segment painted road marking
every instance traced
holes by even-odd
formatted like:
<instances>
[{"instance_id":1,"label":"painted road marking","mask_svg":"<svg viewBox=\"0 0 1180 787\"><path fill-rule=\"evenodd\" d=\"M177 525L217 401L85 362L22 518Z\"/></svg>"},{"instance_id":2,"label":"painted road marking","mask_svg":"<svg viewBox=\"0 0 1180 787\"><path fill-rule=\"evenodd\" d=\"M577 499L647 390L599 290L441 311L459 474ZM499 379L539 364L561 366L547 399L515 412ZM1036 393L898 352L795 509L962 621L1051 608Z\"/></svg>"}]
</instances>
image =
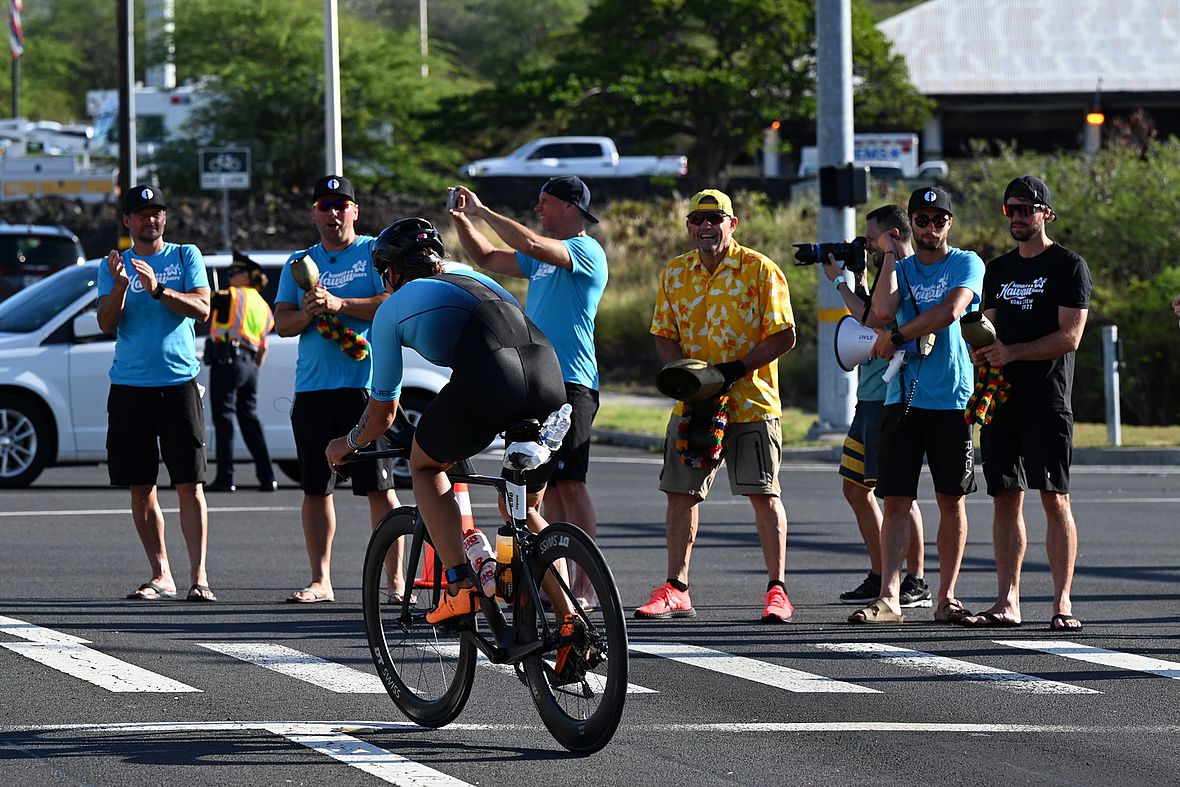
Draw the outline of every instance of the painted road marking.
<instances>
[{"instance_id":1,"label":"painted road marking","mask_svg":"<svg viewBox=\"0 0 1180 787\"><path fill-rule=\"evenodd\" d=\"M477 651L477 664L494 672L515 676L515 667L510 664L492 664L482 652ZM437 652L446 657L454 659L458 657L459 649L459 643L441 643L430 646L421 646L422 650L429 652ZM586 681L591 689L601 692L606 687L606 679L602 676L591 672L586 674ZM656 690L635 684L628 683L627 694L653 694L658 693ZM555 666L553 661L545 659L551 668Z\"/></svg>"},{"instance_id":2,"label":"painted road marking","mask_svg":"<svg viewBox=\"0 0 1180 787\"><path fill-rule=\"evenodd\" d=\"M345 665L333 662L280 645L265 643L221 643L195 643L200 646L223 654L323 688L336 693L363 694L383 694L387 691L377 676Z\"/></svg>"},{"instance_id":3,"label":"painted road marking","mask_svg":"<svg viewBox=\"0 0 1180 787\"><path fill-rule=\"evenodd\" d=\"M1058 640L1037 641L1033 640L995 640L995 644L1038 651L1080 661L1174 679L1180 679L1180 663L1176 662L1087 646L1068 641Z\"/></svg>"},{"instance_id":4,"label":"painted road marking","mask_svg":"<svg viewBox=\"0 0 1180 787\"><path fill-rule=\"evenodd\" d=\"M893 665L911 668L921 672L950 676L959 680L992 684L999 688L1017 692L1039 694L1099 694L1095 690L928 653L885 644L869 643L816 643L815 647L828 651L848 653Z\"/></svg>"},{"instance_id":5,"label":"painted road marking","mask_svg":"<svg viewBox=\"0 0 1180 787\"><path fill-rule=\"evenodd\" d=\"M657 656L722 674L793 692L804 693L880 693L875 689L845 682L773 664L697 646L680 643L642 642L632 642L628 645L631 651Z\"/></svg>"},{"instance_id":6,"label":"painted road marking","mask_svg":"<svg viewBox=\"0 0 1180 787\"><path fill-rule=\"evenodd\" d=\"M0 616L0 631L25 640L21 642L0 642L1 647L50 668L113 692L176 693L197 692L201 690L87 647L90 641L13 618Z\"/></svg>"}]
</instances>

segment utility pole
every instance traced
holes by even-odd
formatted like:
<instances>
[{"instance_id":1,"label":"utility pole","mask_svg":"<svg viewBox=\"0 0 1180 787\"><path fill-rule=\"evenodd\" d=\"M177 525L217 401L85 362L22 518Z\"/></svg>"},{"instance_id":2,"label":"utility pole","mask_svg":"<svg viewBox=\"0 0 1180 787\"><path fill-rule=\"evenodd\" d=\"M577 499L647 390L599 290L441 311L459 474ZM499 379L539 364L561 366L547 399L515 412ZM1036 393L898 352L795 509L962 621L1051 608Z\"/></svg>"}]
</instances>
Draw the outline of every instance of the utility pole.
<instances>
[{"instance_id":1,"label":"utility pole","mask_svg":"<svg viewBox=\"0 0 1180 787\"><path fill-rule=\"evenodd\" d=\"M851 0L824 0L816 4L817 52L817 147L820 167L845 165L852 161L853 145L851 11ZM817 363L818 371L818 419L809 432L809 438L846 433L853 416L855 404L854 374L842 371L833 353L836 326L840 318L847 313L842 300L823 275L817 277L818 299ZM848 241L855 236L855 212L852 208L821 206L819 213L819 242Z\"/></svg>"},{"instance_id":2,"label":"utility pole","mask_svg":"<svg viewBox=\"0 0 1180 787\"><path fill-rule=\"evenodd\" d=\"M119 85L119 185L120 195L125 195L134 183L138 166L136 152L137 136L135 102L133 0L120 0L118 15L119 63L120 74ZM126 228L119 224L120 249L130 248L130 240Z\"/></svg>"},{"instance_id":3,"label":"utility pole","mask_svg":"<svg viewBox=\"0 0 1180 787\"><path fill-rule=\"evenodd\" d=\"M419 31L421 64L420 69L420 73L423 78L429 77L428 52L428 9L427 11L428 0L419 0Z\"/></svg>"},{"instance_id":4,"label":"utility pole","mask_svg":"<svg viewBox=\"0 0 1180 787\"><path fill-rule=\"evenodd\" d=\"M340 95L338 26L337 0L324 0L324 50L325 74L325 175L343 175L341 106Z\"/></svg>"}]
</instances>

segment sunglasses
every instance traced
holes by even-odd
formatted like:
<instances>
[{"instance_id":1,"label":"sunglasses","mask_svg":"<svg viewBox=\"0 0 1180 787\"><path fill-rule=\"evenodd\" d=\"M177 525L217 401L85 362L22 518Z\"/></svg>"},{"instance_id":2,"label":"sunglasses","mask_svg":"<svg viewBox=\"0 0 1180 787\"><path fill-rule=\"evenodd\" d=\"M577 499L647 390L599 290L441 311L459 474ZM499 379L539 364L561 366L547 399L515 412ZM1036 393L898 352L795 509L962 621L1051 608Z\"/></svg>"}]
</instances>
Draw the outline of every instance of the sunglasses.
<instances>
[{"instance_id":1,"label":"sunglasses","mask_svg":"<svg viewBox=\"0 0 1180 787\"><path fill-rule=\"evenodd\" d=\"M931 224L940 229L946 226L951 221L951 216L944 214L938 216L932 217L924 215L914 217L910 220L919 228L925 228Z\"/></svg>"},{"instance_id":2,"label":"sunglasses","mask_svg":"<svg viewBox=\"0 0 1180 787\"><path fill-rule=\"evenodd\" d=\"M721 212L706 212L704 213L696 213L690 214L687 218L689 225L698 226L706 222L711 225L721 225L729 218L728 214Z\"/></svg>"},{"instance_id":3,"label":"sunglasses","mask_svg":"<svg viewBox=\"0 0 1180 787\"><path fill-rule=\"evenodd\" d=\"M353 204L350 200L337 198L332 199L327 198L318 200L315 204L316 209L322 212L327 212L335 210L339 211L343 211Z\"/></svg>"},{"instance_id":4,"label":"sunglasses","mask_svg":"<svg viewBox=\"0 0 1180 787\"><path fill-rule=\"evenodd\" d=\"M1012 204L1003 204L1002 209L1003 215L1007 217L1029 217L1048 206L1039 203L1029 204L1022 204L1014 203Z\"/></svg>"}]
</instances>

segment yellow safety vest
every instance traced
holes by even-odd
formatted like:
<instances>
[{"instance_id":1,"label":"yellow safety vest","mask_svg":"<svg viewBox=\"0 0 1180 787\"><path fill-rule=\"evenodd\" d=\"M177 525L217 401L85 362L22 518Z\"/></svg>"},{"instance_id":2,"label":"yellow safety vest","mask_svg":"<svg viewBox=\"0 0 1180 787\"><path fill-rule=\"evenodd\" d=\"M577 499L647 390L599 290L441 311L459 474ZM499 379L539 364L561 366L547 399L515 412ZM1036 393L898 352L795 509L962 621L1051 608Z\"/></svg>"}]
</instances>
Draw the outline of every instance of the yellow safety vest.
<instances>
[{"instance_id":1,"label":"yellow safety vest","mask_svg":"<svg viewBox=\"0 0 1180 787\"><path fill-rule=\"evenodd\" d=\"M235 341L255 351L265 344L265 337L274 327L273 315L264 298L252 287L230 287L221 292L229 295L229 308L224 311L217 309L213 311L210 334L216 341L227 342Z\"/></svg>"}]
</instances>

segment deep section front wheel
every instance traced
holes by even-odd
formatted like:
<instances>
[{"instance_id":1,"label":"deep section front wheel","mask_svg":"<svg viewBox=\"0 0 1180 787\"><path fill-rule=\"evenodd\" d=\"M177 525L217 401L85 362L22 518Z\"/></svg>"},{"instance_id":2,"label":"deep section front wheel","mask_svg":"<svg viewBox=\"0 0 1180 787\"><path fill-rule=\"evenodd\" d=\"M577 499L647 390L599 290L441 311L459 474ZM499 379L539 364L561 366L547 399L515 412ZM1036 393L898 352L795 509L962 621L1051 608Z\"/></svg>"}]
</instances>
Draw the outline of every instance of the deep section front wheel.
<instances>
[{"instance_id":1,"label":"deep section front wheel","mask_svg":"<svg viewBox=\"0 0 1180 787\"><path fill-rule=\"evenodd\" d=\"M401 507L388 513L372 534L366 554L363 578L363 607L368 643L375 667L391 698L407 717L425 727L441 727L454 720L461 712L470 694L476 661L475 646L457 634L448 633L427 623L424 616L437 605L442 583L424 528L416 526L416 508ZM429 574L433 579L415 588L415 579ZM401 575L401 594L392 578Z\"/></svg>"},{"instance_id":2,"label":"deep section front wheel","mask_svg":"<svg viewBox=\"0 0 1180 787\"><path fill-rule=\"evenodd\" d=\"M523 639L542 638L550 644L545 651L522 662L535 704L547 729L562 746L583 756L598 751L611 740L620 722L628 685L628 650L625 618L611 571L594 541L579 528L569 523L554 523L537 535L529 560L532 576L545 591L546 608L539 611L532 603L518 603L519 630ZM558 611L564 606L573 609L574 621L563 620ZM527 592L519 585L516 593Z\"/></svg>"}]
</instances>

